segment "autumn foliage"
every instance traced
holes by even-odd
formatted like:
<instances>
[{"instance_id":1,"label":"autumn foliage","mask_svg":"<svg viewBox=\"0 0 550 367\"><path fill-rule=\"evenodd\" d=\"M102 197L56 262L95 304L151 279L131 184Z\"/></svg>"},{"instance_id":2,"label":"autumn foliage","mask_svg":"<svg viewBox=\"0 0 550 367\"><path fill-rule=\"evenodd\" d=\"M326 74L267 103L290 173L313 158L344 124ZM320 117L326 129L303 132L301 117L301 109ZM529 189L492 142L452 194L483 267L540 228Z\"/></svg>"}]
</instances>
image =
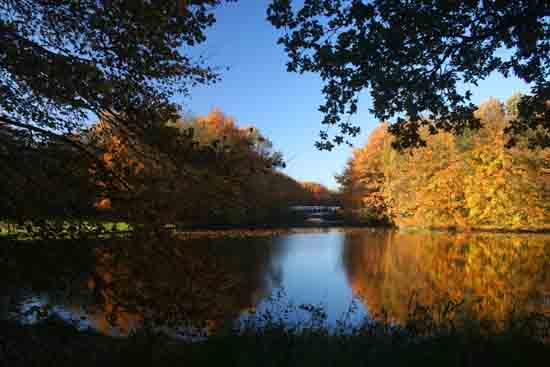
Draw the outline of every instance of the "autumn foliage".
<instances>
[{"instance_id":1,"label":"autumn foliage","mask_svg":"<svg viewBox=\"0 0 550 367\"><path fill-rule=\"evenodd\" d=\"M115 180L113 190L107 190L106 198L98 198L97 205L118 215L155 215L147 221L158 220L165 223L208 224L245 224L262 223L280 217L291 203L300 199L305 193L299 183L279 172L278 168L284 165L281 154L273 149L272 143L253 126L239 127L234 119L215 108L206 116L180 118L176 121L168 122L154 131L158 142L151 145L129 139L127 135L110 126L108 122L102 121L89 131L96 145L100 147L102 159L111 170L126 183L121 187ZM116 194L110 198L110 191Z\"/></svg>"},{"instance_id":2,"label":"autumn foliage","mask_svg":"<svg viewBox=\"0 0 550 367\"><path fill-rule=\"evenodd\" d=\"M388 221L386 201L384 195L384 155L387 136L387 125L383 124L373 131L365 147L354 150L352 158L348 161L344 172L336 178L341 187L343 203L348 220L367 223Z\"/></svg>"},{"instance_id":3,"label":"autumn foliage","mask_svg":"<svg viewBox=\"0 0 550 367\"><path fill-rule=\"evenodd\" d=\"M529 137L537 132L528 129L513 148L507 148L505 130L514 117L516 96L511 98L505 106L493 97L482 103L476 113L483 125L480 130L473 132L467 130L461 135L440 132L435 135L422 131L427 143L424 147L402 151L397 151L391 147L393 137L387 133L387 125L382 125L374 130L364 148L355 150L343 173L337 177L341 187L347 212L355 219L378 220L389 220L400 226L415 226L437 228L462 228L536 230L550 228L550 151L546 149L534 149L528 145Z\"/></svg>"}]
</instances>

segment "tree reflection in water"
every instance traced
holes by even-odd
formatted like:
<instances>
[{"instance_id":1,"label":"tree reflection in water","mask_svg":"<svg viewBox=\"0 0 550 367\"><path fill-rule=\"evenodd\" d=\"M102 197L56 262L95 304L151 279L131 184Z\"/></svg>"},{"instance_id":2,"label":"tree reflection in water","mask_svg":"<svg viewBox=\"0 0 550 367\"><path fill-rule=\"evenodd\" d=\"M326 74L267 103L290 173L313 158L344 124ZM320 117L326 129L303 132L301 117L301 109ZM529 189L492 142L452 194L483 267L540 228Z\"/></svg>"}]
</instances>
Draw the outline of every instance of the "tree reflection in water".
<instances>
[{"instance_id":1,"label":"tree reflection in water","mask_svg":"<svg viewBox=\"0 0 550 367\"><path fill-rule=\"evenodd\" d=\"M436 309L450 300L465 301L464 316L476 319L503 320L513 312L550 312L550 305L546 301L550 295L550 236L544 235L497 234L488 233L454 234L434 232L417 233L398 231L377 231L368 233L351 233L346 236L342 256L349 281L355 295L365 303L372 317L377 318L386 317L393 322L404 323L412 310L411 302Z\"/></svg>"},{"instance_id":2,"label":"tree reflection in water","mask_svg":"<svg viewBox=\"0 0 550 367\"><path fill-rule=\"evenodd\" d=\"M382 320L385 311L390 321L404 323L409 317L412 302L435 308L451 300L467 302L462 315L475 319L503 319L514 310L524 312L550 312L550 236L477 233L410 232L381 230L354 230L343 233L333 231L269 237L210 237L181 240L169 237L155 240L145 238L36 242L3 244L0 259L0 318L6 317L11 308L10 303L22 303L30 297L34 305L50 306L65 318L87 317L77 322L111 335L124 335L133 329L144 327L161 328L171 334L194 331L209 332L220 329L225 322L237 319L247 310L263 311L272 294L284 288L287 298L276 301L317 305L325 299L328 320L337 319L351 301L352 293L364 303L373 319ZM360 306L357 319L361 319L364 309ZM285 310L285 304L272 309Z\"/></svg>"},{"instance_id":3,"label":"tree reflection in water","mask_svg":"<svg viewBox=\"0 0 550 367\"><path fill-rule=\"evenodd\" d=\"M277 242L269 238L255 238L246 241L246 249L242 249L242 239L204 239L189 241L180 241L168 238L163 240L133 240L117 239L78 245L81 251L69 250L74 243L67 241L41 245L34 248L19 248L12 267L18 271L10 275L12 281L42 300L42 304L52 303L73 317L86 316L86 324L104 333L112 335L124 335L133 329L145 326L180 332L193 330L203 332L218 327L223 321L233 319L246 309L253 308L257 301L271 293L270 288L277 279L277 269L272 267L272 257L277 256L278 248ZM47 260L53 258L52 251L56 252L59 261L56 265Z\"/></svg>"}]
</instances>

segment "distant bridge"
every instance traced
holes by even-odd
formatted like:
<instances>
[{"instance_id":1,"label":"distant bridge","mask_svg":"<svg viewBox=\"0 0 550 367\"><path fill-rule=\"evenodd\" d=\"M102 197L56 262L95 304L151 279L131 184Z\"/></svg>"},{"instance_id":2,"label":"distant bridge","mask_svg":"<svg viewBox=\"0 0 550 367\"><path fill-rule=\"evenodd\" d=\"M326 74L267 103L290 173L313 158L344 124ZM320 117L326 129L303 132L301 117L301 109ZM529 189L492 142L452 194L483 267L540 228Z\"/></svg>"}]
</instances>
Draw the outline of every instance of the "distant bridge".
<instances>
[{"instance_id":1,"label":"distant bridge","mask_svg":"<svg viewBox=\"0 0 550 367\"><path fill-rule=\"evenodd\" d=\"M341 209L340 206L291 206L290 208L291 212L303 214L307 219L321 219L325 217L333 215Z\"/></svg>"}]
</instances>

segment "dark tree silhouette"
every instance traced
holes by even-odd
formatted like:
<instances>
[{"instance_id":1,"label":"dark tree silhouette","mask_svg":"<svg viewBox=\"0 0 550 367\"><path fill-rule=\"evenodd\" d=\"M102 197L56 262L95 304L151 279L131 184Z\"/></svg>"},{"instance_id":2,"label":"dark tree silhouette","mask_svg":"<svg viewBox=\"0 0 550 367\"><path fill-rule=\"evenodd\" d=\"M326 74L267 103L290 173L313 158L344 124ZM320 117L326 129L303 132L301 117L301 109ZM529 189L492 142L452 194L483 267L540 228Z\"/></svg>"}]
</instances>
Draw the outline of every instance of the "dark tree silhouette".
<instances>
[{"instance_id":1,"label":"dark tree silhouette","mask_svg":"<svg viewBox=\"0 0 550 367\"><path fill-rule=\"evenodd\" d=\"M92 0L73 1L53 0L0 0L0 101L0 124L27 130L34 136L67 140L65 133L73 132L93 114L116 119L117 123L133 130L174 117L177 108L168 99L176 92L187 94L190 86L215 82L218 76L215 70L205 64L203 59L193 59L185 53L187 49L205 40L204 30L216 22L211 10L225 0L168 1Z\"/></svg>"},{"instance_id":2,"label":"dark tree silhouette","mask_svg":"<svg viewBox=\"0 0 550 367\"><path fill-rule=\"evenodd\" d=\"M34 189L37 195L48 202L66 192L58 185L74 174L67 163L68 159L85 172L91 161L96 167L101 167L97 150L85 137L81 129L90 118L97 117L107 120L124 132L128 144L157 144L159 126L178 117L177 106L169 100L176 93L186 94L193 85L212 83L218 81L218 73L202 59L189 56L189 49L205 40L205 30L215 23L214 8L227 0L161 1L131 0L86 0L76 1L54 0L0 0L0 128L4 133L0 134L0 159L2 163L4 181L2 187L13 187L13 182L38 182ZM60 182L50 185L56 195L47 194L44 182L36 172L51 172L53 167ZM12 207L31 204L31 199L26 203L14 197Z\"/></svg>"},{"instance_id":3,"label":"dark tree silhouette","mask_svg":"<svg viewBox=\"0 0 550 367\"><path fill-rule=\"evenodd\" d=\"M419 133L420 126L426 126L433 135L441 130L459 133L465 129L479 127L479 122L473 114L475 107L470 99L470 90L461 91L460 82L473 85L495 71L507 76L514 75L532 85L532 95L522 98L517 119L507 131L516 133L533 128L539 132L532 137L531 145L550 147L550 115L548 103L550 96L550 3L544 0L484 1L376 0L368 2L361 0L306 0L300 9L293 8L291 0L272 0L267 12L269 21L277 28L284 28L287 32L279 40L289 56L288 71L301 73L308 72L318 73L326 83L323 89L326 101L320 108L324 115L323 124L340 126L340 134L331 138L323 131L317 146L321 149L331 149L348 135L355 136L360 130L341 117L357 112L358 94L368 88L373 99L372 111L378 119L392 121L390 131L396 135L395 146L399 148L421 146L425 144Z\"/></svg>"}]
</instances>

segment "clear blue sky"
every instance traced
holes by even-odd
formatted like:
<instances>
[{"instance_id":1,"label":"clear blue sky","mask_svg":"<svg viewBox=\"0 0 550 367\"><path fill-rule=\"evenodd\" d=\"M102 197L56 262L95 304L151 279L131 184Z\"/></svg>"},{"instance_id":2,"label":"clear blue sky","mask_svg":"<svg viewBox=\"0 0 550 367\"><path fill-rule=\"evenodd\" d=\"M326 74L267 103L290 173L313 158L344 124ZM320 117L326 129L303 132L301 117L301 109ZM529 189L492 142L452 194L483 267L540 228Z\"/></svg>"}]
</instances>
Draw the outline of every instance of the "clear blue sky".
<instances>
[{"instance_id":1,"label":"clear blue sky","mask_svg":"<svg viewBox=\"0 0 550 367\"><path fill-rule=\"evenodd\" d=\"M217 10L217 23L207 32L207 41L194 50L192 54L205 56L209 64L224 68L221 73L222 79L217 85L197 87L191 91L191 96L177 99L183 106L185 111L201 116L215 107L236 118L239 125L254 125L273 142L276 149L282 151L287 161L285 173L301 181L315 181L332 188L337 188L334 175L342 170L351 152L351 148L342 146L330 152L316 150L314 144L321 129L321 114L316 110L323 100L321 92L322 82L316 75L300 75L286 72L286 56L282 47L275 43L279 34L265 19L269 0L239 0L238 3L225 4ZM492 76L472 89L474 102L478 103L492 95L503 101L515 91L528 92L527 85L516 79L505 79L498 75ZM378 123L368 111L370 104L370 97L365 93L360 105L360 112L351 119L363 129L361 135L353 140L356 147L363 145L369 133Z\"/></svg>"}]
</instances>

